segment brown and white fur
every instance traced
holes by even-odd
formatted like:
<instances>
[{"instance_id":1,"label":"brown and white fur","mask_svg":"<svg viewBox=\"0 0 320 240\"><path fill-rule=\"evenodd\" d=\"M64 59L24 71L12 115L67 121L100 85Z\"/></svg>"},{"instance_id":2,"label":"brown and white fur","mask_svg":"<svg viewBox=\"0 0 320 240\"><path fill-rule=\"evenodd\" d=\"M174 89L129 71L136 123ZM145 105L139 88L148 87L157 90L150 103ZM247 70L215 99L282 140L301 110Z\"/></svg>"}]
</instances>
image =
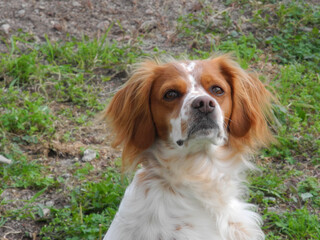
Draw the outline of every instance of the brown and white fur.
<instances>
[{"instance_id":1,"label":"brown and white fur","mask_svg":"<svg viewBox=\"0 0 320 240\"><path fill-rule=\"evenodd\" d=\"M140 64L123 88L115 94L105 114L115 134L114 146L123 144L123 167L125 171L133 170L139 163L142 167L137 171L132 182L126 191L118 212L103 240L251 240L264 239L264 234L261 228L261 217L253 211L254 206L245 202L243 198L247 192L243 184L245 170L251 166L247 159L258 147L265 146L272 140L266 118L270 113L270 94L256 77L243 70L227 55L205 60L186 61L172 61L165 63L147 61Z\"/></svg>"}]
</instances>

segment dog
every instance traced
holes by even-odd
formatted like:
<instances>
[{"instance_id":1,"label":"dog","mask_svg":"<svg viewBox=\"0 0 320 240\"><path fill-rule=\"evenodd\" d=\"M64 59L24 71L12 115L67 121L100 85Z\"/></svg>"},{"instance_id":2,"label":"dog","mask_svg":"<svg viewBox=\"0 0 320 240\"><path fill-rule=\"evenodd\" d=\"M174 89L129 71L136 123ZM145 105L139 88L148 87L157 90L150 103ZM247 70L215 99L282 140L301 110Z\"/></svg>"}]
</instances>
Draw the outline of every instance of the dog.
<instances>
[{"instance_id":1,"label":"dog","mask_svg":"<svg viewBox=\"0 0 320 240\"><path fill-rule=\"evenodd\" d=\"M255 211L255 206L244 201L248 191L244 185L246 169L254 167L247 158L261 147L266 146L274 139L268 125L272 110L271 106L272 96L256 76L244 70L228 55L224 55L204 60L171 60L163 62L148 60L140 63L124 86L115 94L103 115L108 121L115 136L113 146L123 145L122 163L124 172L130 172L140 165L131 183L127 189L114 220L103 240L259 240L265 238L261 227L262 219Z\"/></svg>"}]
</instances>

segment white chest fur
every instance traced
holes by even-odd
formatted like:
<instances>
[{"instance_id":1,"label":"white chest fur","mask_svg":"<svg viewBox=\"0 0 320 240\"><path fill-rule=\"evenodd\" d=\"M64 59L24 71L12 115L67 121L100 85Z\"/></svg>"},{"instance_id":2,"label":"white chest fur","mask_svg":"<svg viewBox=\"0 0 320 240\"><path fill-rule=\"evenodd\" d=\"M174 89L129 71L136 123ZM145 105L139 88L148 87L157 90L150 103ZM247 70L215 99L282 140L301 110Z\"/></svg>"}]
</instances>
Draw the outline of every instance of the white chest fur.
<instances>
[{"instance_id":1,"label":"white chest fur","mask_svg":"<svg viewBox=\"0 0 320 240\"><path fill-rule=\"evenodd\" d=\"M260 228L261 221L259 215L252 211L252 205L248 204L241 200L245 188L241 187L240 173L232 171L232 164L224 165L202 159L198 161L203 165L196 167L197 171L193 172L192 165L187 169L183 167L178 170L178 166L172 166L175 170L169 170L165 167L165 163L148 166L137 171L133 181L127 189L119 210L104 240L251 240L264 239L264 235ZM238 165L235 169L241 169ZM197 161L193 159L196 165Z\"/></svg>"}]
</instances>

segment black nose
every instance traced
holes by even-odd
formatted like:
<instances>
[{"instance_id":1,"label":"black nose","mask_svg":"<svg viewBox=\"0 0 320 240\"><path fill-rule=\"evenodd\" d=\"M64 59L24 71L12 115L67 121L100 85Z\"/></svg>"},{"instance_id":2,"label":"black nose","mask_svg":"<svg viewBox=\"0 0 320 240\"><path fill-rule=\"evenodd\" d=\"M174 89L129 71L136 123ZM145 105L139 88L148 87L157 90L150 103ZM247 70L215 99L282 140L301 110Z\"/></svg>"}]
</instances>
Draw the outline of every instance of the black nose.
<instances>
[{"instance_id":1,"label":"black nose","mask_svg":"<svg viewBox=\"0 0 320 240\"><path fill-rule=\"evenodd\" d=\"M192 103L192 108L196 109L201 112L207 114L213 112L215 108L215 102L210 97L206 96L199 96L201 97L197 97Z\"/></svg>"}]
</instances>

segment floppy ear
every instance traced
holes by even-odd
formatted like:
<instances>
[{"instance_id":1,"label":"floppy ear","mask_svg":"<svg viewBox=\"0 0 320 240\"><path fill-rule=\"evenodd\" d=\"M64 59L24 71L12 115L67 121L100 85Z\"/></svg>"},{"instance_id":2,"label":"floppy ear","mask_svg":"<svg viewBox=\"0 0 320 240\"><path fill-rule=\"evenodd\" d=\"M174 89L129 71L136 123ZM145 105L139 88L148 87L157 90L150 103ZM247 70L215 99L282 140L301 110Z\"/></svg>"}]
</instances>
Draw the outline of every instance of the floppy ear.
<instances>
[{"instance_id":1,"label":"floppy ear","mask_svg":"<svg viewBox=\"0 0 320 240\"><path fill-rule=\"evenodd\" d=\"M128 81L121 90L118 91L112 99L106 111L105 116L112 128L115 138L112 144L113 148L123 143L123 155L122 153L123 170L127 170L130 168L134 168L139 162L136 158L137 155L152 145L155 138L155 129L151 114L150 105L150 93L153 81L153 68L156 65L150 62L145 62L136 70Z\"/></svg>"},{"instance_id":2,"label":"floppy ear","mask_svg":"<svg viewBox=\"0 0 320 240\"><path fill-rule=\"evenodd\" d=\"M231 143L235 143L237 140L237 146L248 146L249 148L253 148L266 145L274 139L268 127L268 118L272 116L271 111L271 95L257 77L244 71L239 65L227 56L222 56L217 59L219 62L220 70L227 80L232 89L232 112L230 117L228 129L229 129L230 135L229 135Z\"/></svg>"}]
</instances>

